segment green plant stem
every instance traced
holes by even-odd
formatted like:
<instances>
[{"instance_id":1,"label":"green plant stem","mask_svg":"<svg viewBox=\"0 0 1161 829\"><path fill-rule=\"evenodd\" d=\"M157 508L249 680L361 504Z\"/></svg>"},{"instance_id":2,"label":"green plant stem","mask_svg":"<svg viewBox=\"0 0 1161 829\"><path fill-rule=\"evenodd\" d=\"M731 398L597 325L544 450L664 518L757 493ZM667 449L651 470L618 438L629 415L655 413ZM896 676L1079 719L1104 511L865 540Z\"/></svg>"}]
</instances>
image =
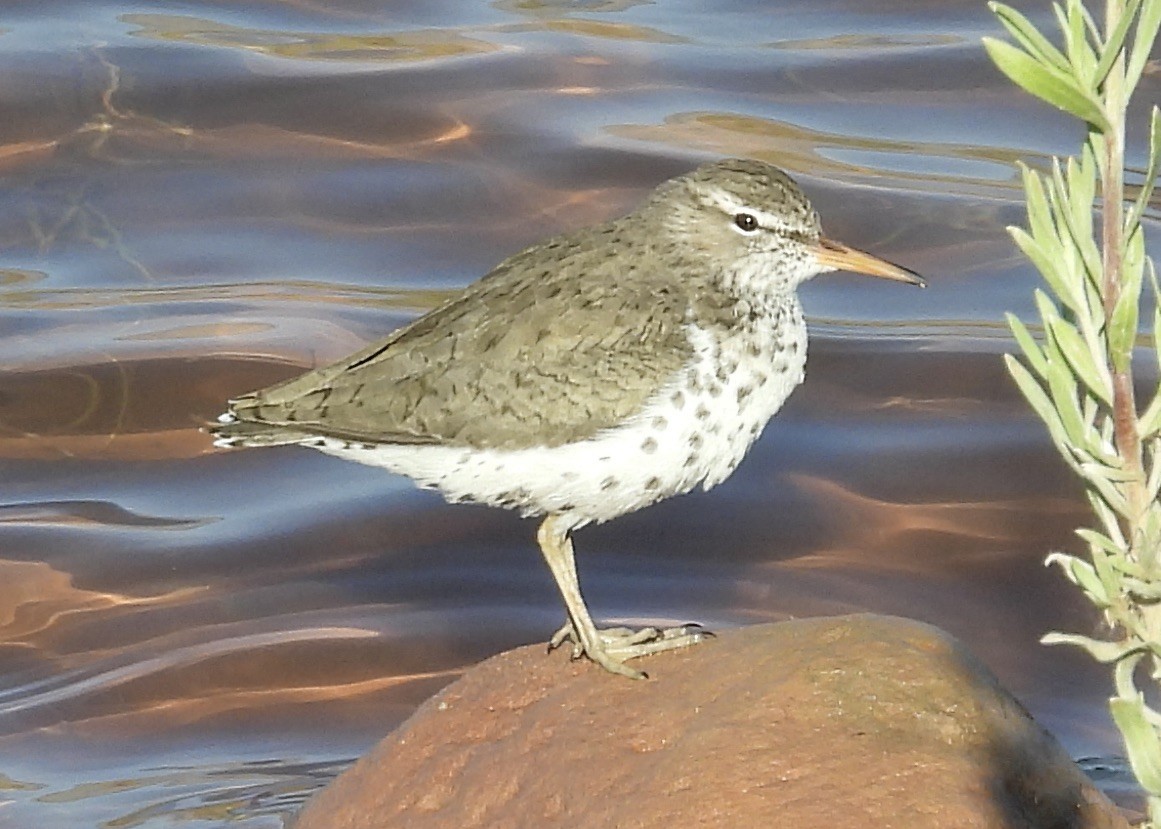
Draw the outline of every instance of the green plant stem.
<instances>
[{"instance_id":1,"label":"green plant stem","mask_svg":"<svg viewBox=\"0 0 1161 829\"><path fill-rule=\"evenodd\" d=\"M1124 130L1125 96L1125 59L1123 52L1116 58L1102 86L1104 108L1110 125L1103 135L1104 157L1102 165L1102 228L1103 302L1106 321L1110 320L1121 296L1124 244L1122 207L1124 203L1123 165L1125 138ZM1129 506L1125 533L1132 550L1140 543L1140 527L1148 506L1148 500L1131 365L1120 370L1110 364L1113 393L1114 439L1126 472L1130 474L1125 493ZM1124 0L1109 0L1106 4L1106 31L1115 31L1125 11Z\"/></svg>"}]
</instances>

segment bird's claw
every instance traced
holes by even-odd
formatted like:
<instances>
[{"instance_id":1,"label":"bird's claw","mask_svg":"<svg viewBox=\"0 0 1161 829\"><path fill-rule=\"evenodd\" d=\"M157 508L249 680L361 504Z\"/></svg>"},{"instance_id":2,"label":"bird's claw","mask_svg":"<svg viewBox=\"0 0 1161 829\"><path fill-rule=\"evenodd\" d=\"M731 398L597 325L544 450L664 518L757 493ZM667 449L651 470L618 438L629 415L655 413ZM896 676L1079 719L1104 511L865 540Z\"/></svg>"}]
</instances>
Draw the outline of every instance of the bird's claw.
<instances>
[{"instance_id":1,"label":"bird's claw","mask_svg":"<svg viewBox=\"0 0 1161 829\"><path fill-rule=\"evenodd\" d=\"M624 627L595 629L597 642L587 648L571 622L566 622L548 641L548 651L554 650L567 642L573 643L570 658L575 660L587 655L591 659L610 671L637 678L646 678L644 673L627 667L623 663L627 660L668 650L691 646L714 636L697 623L689 623L674 627L661 629L654 627L635 629Z\"/></svg>"}]
</instances>

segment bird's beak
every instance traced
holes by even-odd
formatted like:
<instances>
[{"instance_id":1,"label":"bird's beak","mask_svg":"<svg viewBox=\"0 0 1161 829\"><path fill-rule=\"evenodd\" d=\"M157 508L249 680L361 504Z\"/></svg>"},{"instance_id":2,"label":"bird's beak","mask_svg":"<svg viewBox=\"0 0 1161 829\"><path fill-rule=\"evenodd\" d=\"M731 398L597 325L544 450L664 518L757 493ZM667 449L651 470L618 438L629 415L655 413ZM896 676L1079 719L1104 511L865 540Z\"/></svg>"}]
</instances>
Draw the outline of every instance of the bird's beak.
<instances>
[{"instance_id":1,"label":"bird's beak","mask_svg":"<svg viewBox=\"0 0 1161 829\"><path fill-rule=\"evenodd\" d=\"M818 243L812 250L818 262L825 267L870 275L925 287L925 282L920 276L912 271L836 241L820 236Z\"/></svg>"}]
</instances>

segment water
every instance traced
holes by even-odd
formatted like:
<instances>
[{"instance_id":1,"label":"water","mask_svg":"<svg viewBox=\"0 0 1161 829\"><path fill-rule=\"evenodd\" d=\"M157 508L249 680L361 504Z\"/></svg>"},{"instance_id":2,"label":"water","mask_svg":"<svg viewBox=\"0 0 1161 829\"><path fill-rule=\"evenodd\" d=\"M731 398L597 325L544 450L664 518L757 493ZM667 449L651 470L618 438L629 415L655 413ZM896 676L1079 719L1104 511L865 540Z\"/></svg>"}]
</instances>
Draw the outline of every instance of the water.
<instances>
[{"instance_id":1,"label":"water","mask_svg":"<svg viewBox=\"0 0 1161 829\"><path fill-rule=\"evenodd\" d=\"M807 380L728 483L578 534L579 565L589 604L602 620L702 622L716 628L805 615L871 610L928 620L964 639L1078 758L1115 756L1118 744L1103 707L1110 679L1078 654L1036 644L1046 630L1095 631L1095 616L1041 560L1050 549L1077 549L1070 530L1086 520L1083 498L1002 370L1005 309L1030 316L1035 278L1002 231L1022 217L1016 159L1035 164L1078 145L1079 127L1009 87L987 63L977 40L999 30L982 3L721 3L710 14L696 3L206 3L4 3L0 23L0 358L0 825L48 827L281 826L284 816L466 666L508 647L546 639L563 614L527 521L487 508L453 507L397 478L300 449L220 452L199 429L233 396L343 355L422 312L529 242L622 212L659 181L719 155L752 155L789 169L813 197L830 235L916 269L930 279L926 292L847 275L822 277L802 292L813 332ZM1143 107L1136 109L1129 163L1143 165ZM1161 99L1155 64L1137 100Z\"/></svg>"}]
</instances>

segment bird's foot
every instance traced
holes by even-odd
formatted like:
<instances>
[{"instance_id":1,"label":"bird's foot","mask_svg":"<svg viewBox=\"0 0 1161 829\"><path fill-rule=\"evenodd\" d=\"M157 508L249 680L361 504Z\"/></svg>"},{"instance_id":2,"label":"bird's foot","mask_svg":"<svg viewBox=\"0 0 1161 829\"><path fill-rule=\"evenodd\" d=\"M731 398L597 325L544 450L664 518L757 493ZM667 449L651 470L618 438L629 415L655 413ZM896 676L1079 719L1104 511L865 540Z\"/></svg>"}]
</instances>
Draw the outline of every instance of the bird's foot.
<instances>
[{"instance_id":1,"label":"bird's foot","mask_svg":"<svg viewBox=\"0 0 1161 829\"><path fill-rule=\"evenodd\" d=\"M593 629L595 641L585 642L585 637L578 634L571 622L566 622L551 638L547 646L550 651L568 642L572 642L571 659L577 659L586 656L610 672L638 679L648 678L646 674L624 664L627 660L668 650L688 647L711 638L713 634L695 623L662 629L651 627L636 629L624 627Z\"/></svg>"}]
</instances>

